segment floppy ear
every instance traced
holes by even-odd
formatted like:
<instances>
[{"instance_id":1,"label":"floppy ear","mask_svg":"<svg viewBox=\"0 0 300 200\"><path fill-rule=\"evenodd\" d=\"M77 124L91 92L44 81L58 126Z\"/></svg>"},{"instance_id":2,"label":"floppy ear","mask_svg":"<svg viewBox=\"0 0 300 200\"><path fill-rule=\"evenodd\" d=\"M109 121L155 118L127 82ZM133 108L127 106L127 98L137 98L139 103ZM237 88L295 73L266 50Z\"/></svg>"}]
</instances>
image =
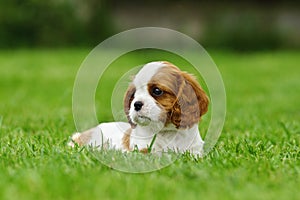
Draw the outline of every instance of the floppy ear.
<instances>
[{"instance_id":1,"label":"floppy ear","mask_svg":"<svg viewBox=\"0 0 300 200\"><path fill-rule=\"evenodd\" d=\"M209 99L208 97L196 79L193 75L183 72L183 77L185 78L189 85L191 85L197 98L200 112L200 117L205 114L208 110ZM186 94L184 95L189 95L187 94Z\"/></svg>"},{"instance_id":2,"label":"floppy ear","mask_svg":"<svg viewBox=\"0 0 300 200\"><path fill-rule=\"evenodd\" d=\"M195 77L185 72L181 72L181 76L183 77L183 82L178 84L182 85L181 86L178 92L177 101L173 107L171 119L172 123L178 128L189 128L193 125L199 122L201 116L207 113L209 100L207 96L195 78Z\"/></svg>"},{"instance_id":3,"label":"floppy ear","mask_svg":"<svg viewBox=\"0 0 300 200\"><path fill-rule=\"evenodd\" d=\"M128 88L125 94L124 99L124 111L127 117L128 121L132 128L135 128L136 127L136 123L135 125L131 120L129 116L129 112L131 103L134 97L135 91L136 90L134 86L134 85L131 84Z\"/></svg>"}]
</instances>

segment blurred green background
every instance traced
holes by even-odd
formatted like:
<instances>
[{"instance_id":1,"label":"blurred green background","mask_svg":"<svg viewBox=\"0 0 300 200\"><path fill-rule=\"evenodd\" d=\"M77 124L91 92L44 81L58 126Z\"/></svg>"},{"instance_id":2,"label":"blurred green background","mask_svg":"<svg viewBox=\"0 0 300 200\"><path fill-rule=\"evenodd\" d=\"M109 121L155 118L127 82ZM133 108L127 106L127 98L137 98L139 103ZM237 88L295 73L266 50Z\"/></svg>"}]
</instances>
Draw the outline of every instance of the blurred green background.
<instances>
[{"instance_id":1,"label":"blurred green background","mask_svg":"<svg viewBox=\"0 0 300 200\"><path fill-rule=\"evenodd\" d=\"M251 50L263 50L284 48L293 49L300 47L300 4L295 1L245 1L241 2L229 1L218 1L166 0L126 1L114 0L110 1L106 0L50 0L46 1L32 0L0 0L0 48L33 47L74 47L82 46L93 47L106 38L115 33L132 28L144 26L159 26L174 29L189 35L200 42L204 47L240 50L244 51Z\"/></svg>"}]
</instances>

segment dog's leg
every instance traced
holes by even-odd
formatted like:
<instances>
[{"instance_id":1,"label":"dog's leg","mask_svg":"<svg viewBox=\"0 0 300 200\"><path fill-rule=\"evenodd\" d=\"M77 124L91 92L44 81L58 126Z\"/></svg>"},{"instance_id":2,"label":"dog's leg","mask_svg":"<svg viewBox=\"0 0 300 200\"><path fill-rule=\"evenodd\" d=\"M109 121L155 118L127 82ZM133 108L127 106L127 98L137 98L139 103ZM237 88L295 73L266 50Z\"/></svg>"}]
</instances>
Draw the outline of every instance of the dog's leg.
<instances>
[{"instance_id":1,"label":"dog's leg","mask_svg":"<svg viewBox=\"0 0 300 200\"><path fill-rule=\"evenodd\" d=\"M81 133L78 132L73 134L71 137L71 141L68 144L68 146L74 147L76 143L77 144L80 146L83 146L89 144L92 138L95 131L96 131L96 127L91 129L90 129Z\"/></svg>"}]
</instances>

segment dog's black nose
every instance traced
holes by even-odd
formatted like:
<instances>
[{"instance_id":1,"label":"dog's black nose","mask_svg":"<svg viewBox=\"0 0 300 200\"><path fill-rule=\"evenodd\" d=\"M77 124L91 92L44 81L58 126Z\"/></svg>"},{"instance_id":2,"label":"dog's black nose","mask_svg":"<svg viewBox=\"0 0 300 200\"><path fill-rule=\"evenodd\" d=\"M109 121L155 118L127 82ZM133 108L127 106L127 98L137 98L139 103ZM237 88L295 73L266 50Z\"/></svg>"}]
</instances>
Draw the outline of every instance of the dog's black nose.
<instances>
[{"instance_id":1,"label":"dog's black nose","mask_svg":"<svg viewBox=\"0 0 300 200\"><path fill-rule=\"evenodd\" d=\"M142 106L143 106L143 102L139 101L136 101L134 104L135 111L137 111L141 110Z\"/></svg>"}]
</instances>

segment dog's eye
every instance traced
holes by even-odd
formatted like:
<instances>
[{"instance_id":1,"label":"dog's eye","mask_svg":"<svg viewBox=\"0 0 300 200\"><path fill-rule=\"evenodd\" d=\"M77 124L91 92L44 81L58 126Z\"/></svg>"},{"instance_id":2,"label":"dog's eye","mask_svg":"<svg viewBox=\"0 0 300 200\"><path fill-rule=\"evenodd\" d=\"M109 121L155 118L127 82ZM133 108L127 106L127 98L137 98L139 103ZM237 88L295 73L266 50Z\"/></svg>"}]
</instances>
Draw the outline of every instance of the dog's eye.
<instances>
[{"instance_id":1,"label":"dog's eye","mask_svg":"<svg viewBox=\"0 0 300 200\"><path fill-rule=\"evenodd\" d=\"M152 90L152 94L155 96L161 96L163 93L163 91L157 87L154 87Z\"/></svg>"}]
</instances>

